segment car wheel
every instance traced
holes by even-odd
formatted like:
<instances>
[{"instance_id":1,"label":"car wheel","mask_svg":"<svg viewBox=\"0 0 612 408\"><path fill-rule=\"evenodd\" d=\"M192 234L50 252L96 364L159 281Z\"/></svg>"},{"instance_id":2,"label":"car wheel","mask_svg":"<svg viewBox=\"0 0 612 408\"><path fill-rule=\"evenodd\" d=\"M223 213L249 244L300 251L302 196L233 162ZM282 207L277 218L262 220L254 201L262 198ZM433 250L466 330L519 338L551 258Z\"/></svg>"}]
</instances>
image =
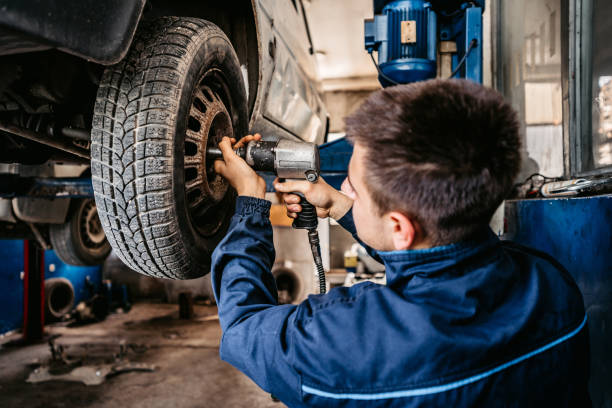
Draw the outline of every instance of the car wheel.
<instances>
[{"instance_id":1,"label":"car wheel","mask_svg":"<svg viewBox=\"0 0 612 408\"><path fill-rule=\"evenodd\" d=\"M209 272L211 252L225 234L234 210L235 193L224 179L213 171L213 163L206 161L206 149L218 143L223 136L243 136L247 128L246 94L237 56L227 36L215 25L200 18L165 17L140 28L126 58L118 64L105 70L98 91L92 126L92 180L101 220L108 239L122 261L136 271L150 276L180 279L197 278Z\"/></svg>"},{"instance_id":2,"label":"car wheel","mask_svg":"<svg viewBox=\"0 0 612 408\"><path fill-rule=\"evenodd\" d=\"M70 208L67 220L64 224L51 225L49 231L51 244L57 255L62 261L68 264L81 266L90 265L97 265L103 263L106 258L109 254L111 249L110 245L106 238L100 221L95 203L93 199L78 199L71 202Z\"/></svg>"}]
</instances>

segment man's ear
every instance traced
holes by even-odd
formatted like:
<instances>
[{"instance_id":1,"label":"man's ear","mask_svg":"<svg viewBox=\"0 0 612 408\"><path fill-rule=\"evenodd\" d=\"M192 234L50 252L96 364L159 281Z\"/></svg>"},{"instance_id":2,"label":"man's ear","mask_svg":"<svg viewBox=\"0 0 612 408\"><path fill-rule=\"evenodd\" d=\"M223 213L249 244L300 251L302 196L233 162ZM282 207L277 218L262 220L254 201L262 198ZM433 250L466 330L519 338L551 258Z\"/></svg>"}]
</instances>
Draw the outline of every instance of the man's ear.
<instances>
[{"instance_id":1,"label":"man's ear","mask_svg":"<svg viewBox=\"0 0 612 408\"><path fill-rule=\"evenodd\" d=\"M400 212L393 211L386 214L386 218L390 228L392 243L395 250L401 250L410 249L415 243L417 239L417 225L408 217Z\"/></svg>"}]
</instances>

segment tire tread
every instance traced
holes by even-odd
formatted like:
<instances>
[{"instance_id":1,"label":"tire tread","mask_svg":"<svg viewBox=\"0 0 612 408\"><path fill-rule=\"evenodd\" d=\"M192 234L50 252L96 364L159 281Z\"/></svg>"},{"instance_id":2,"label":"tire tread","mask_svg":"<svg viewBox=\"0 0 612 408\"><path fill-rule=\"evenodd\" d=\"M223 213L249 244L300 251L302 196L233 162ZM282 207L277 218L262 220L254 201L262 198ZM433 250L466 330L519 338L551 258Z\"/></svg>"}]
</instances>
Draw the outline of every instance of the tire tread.
<instances>
[{"instance_id":1,"label":"tire tread","mask_svg":"<svg viewBox=\"0 0 612 408\"><path fill-rule=\"evenodd\" d=\"M193 18L164 17L140 29L126 58L105 71L101 80L95 105L92 132L92 179L100 218L108 238L120 259L134 270L151 276L180 279L192 277L196 268L181 243L176 223L169 221L176 218L172 185L174 123L184 75L188 67L189 54L194 54L199 46L205 46L204 40L219 36L229 43L227 37L217 26L204 20Z\"/></svg>"}]
</instances>

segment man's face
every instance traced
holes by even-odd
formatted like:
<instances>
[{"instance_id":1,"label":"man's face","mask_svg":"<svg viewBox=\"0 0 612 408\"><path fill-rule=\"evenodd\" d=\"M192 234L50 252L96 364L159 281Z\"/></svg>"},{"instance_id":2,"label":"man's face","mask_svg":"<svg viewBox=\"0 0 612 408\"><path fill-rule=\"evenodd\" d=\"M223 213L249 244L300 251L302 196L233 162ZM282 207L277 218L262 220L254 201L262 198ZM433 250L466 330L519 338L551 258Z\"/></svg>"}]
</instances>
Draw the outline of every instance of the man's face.
<instances>
[{"instance_id":1,"label":"man's face","mask_svg":"<svg viewBox=\"0 0 612 408\"><path fill-rule=\"evenodd\" d=\"M394 249L390 231L385 231L387 225L383 221L382 216L378 214L375 203L371 199L370 194L365 183L365 148L356 143L354 147L348 170L348 176L343 183L341 189L344 193L354 200L353 207L353 216L358 236L367 245L377 250L381 250L385 251Z\"/></svg>"}]
</instances>

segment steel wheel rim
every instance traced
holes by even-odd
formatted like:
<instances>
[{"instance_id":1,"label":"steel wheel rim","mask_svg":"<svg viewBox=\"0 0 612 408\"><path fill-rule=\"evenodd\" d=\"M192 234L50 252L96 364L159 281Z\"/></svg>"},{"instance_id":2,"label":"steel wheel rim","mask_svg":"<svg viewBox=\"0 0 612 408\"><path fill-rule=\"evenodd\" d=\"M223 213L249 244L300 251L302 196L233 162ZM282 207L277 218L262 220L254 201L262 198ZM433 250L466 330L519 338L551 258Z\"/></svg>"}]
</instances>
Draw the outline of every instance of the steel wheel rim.
<instances>
[{"instance_id":1,"label":"steel wheel rim","mask_svg":"<svg viewBox=\"0 0 612 408\"><path fill-rule=\"evenodd\" d=\"M80 219L80 228L85 246L92 249L97 249L104 245L106 237L100 220L98 215L97 208L93 200L88 200L83 209Z\"/></svg>"},{"instance_id":2,"label":"steel wheel rim","mask_svg":"<svg viewBox=\"0 0 612 408\"><path fill-rule=\"evenodd\" d=\"M184 177L185 201L191 224L199 234L205 237L211 236L218 232L223 223L222 211L227 211L225 200L230 187L226 180L214 171L214 163L206 161L206 149L211 146L216 146L223 136L233 136L233 128L231 115L227 108L229 104L229 92L219 71L215 69L206 73L194 90L187 120L184 145Z\"/></svg>"}]
</instances>

